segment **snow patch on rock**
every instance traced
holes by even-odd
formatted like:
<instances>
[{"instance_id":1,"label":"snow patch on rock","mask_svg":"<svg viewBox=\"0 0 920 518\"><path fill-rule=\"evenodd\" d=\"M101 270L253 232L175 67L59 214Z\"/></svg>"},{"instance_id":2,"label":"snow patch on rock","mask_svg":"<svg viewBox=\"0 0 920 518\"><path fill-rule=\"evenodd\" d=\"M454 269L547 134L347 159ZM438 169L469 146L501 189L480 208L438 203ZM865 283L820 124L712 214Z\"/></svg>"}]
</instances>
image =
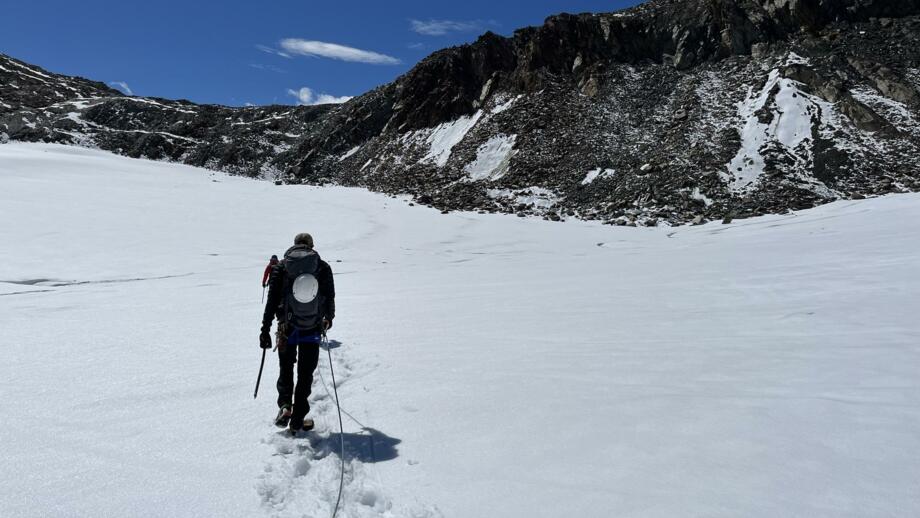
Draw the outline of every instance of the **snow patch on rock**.
<instances>
[{"instance_id":1,"label":"snow patch on rock","mask_svg":"<svg viewBox=\"0 0 920 518\"><path fill-rule=\"evenodd\" d=\"M348 151L338 158L338 161L341 162L349 158L358 152L361 148L360 144L359 146L356 146Z\"/></svg>"},{"instance_id":2,"label":"snow patch on rock","mask_svg":"<svg viewBox=\"0 0 920 518\"><path fill-rule=\"evenodd\" d=\"M766 166L763 150L770 144L779 146L803 166L810 163L812 158L813 128L819 126L823 113L833 111L834 107L822 99L804 92L800 89L801 83L780 76L779 69L771 71L765 85L757 93L751 87L747 98L738 104L738 115L742 122L740 129L741 147L728 166L727 179L733 191L743 193L755 188ZM767 114L767 122L761 122Z\"/></svg>"},{"instance_id":3,"label":"snow patch on rock","mask_svg":"<svg viewBox=\"0 0 920 518\"><path fill-rule=\"evenodd\" d=\"M811 63L809 59L801 56L793 52L789 52L786 58L785 65L796 65L794 64L803 65L810 65Z\"/></svg>"},{"instance_id":4,"label":"snow patch on rock","mask_svg":"<svg viewBox=\"0 0 920 518\"><path fill-rule=\"evenodd\" d=\"M547 209L557 204L559 200L559 196L554 191L539 187L531 187L523 189L491 189L487 190L487 195L493 199L501 199L510 200L519 205L523 204L536 209Z\"/></svg>"},{"instance_id":5,"label":"snow patch on rock","mask_svg":"<svg viewBox=\"0 0 920 518\"><path fill-rule=\"evenodd\" d=\"M604 40L609 42L610 32L610 21L606 18L601 18L600 22L602 29L604 33Z\"/></svg>"},{"instance_id":6,"label":"snow patch on rock","mask_svg":"<svg viewBox=\"0 0 920 518\"><path fill-rule=\"evenodd\" d=\"M699 187L695 187L691 193L690 196L692 199L703 202L706 207L713 205L713 200L712 200L702 193Z\"/></svg>"},{"instance_id":7,"label":"snow patch on rock","mask_svg":"<svg viewBox=\"0 0 920 518\"><path fill-rule=\"evenodd\" d=\"M606 169L598 168L588 172L584 179L582 180L581 185L588 185L592 183L599 178L607 178L612 176L616 173L614 169Z\"/></svg>"},{"instance_id":8,"label":"snow patch on rock","mask_svg":"<svg viewBox=\"0 0 920 518\"><path fill-rule=\"evenodd\" d=\"M147 104L161 108L173 110L181 113L192 114L197 114L195 110L188 109L177 103L167 104L155 101L151 99L129 96L118 98L118 99L143 104Z\"/></svg>"},{"instance_id":9,"label":"snow patch on rock","mask_svg":"<svg viewBox=\"0 0 920 518\"><path fill-rule=\"evenodd\" d=\"M920 124L908 106L896 100L884 96L874 89L864 86L860 86L851 89L850 92L854 99L868 106L883 117L900 131L920 135Z\"/></svg>"},{"instance_id":10,"label":"snow patch on rock","mask_svg":"<svg viewBox=\"0 0 920 518\"><path fill-rule=\"evenodd\" d=\"M434 128L425 141L430 147L429 151L422 160L424 162L433 162L439 167L445 166L450 157L453 147L460 143L471 129L479 122L483 115L483 111L481 109L471 116L465 116L451 122L441 124Z\"/></svg>"},{"instance_id":11,"label":"snow patch on rock","mask_svg":"<svg viewBox=\"0 0 920 518\"><path fill-rule=\"evenodd\" d=\"M508 110L521 98L524 96L522 95L518 95L506 100L499 101L499 103L492 109L491 114L498 114Z\"/></svg>"},{"instance_id":12,"label":"snow patch on rock","mask_svg":"<svg viewBox=\"0 0 920 518\"><path fill-rule=\"evenodd\" d=\"M490 180L497 180L506 174L510 167L510 161L515 153L513 148L518 135L507 135L501 134L491 138L477 149L477 158L468 164L464 169L471 181Z\"/></svg>"},{"instance_id":13,"label":"snow patch on rock","mask_svg":"<svg viewBox=\"0 0 920 518\"><path fill-rule=\"evenodd\" d=\"M6 60L6 63L20 69L19 73L23 75L47 84L53 78L35 69L14 61ZM4 67L4 70L12 72L7 68Z\"/></svg>"}]
</instances>

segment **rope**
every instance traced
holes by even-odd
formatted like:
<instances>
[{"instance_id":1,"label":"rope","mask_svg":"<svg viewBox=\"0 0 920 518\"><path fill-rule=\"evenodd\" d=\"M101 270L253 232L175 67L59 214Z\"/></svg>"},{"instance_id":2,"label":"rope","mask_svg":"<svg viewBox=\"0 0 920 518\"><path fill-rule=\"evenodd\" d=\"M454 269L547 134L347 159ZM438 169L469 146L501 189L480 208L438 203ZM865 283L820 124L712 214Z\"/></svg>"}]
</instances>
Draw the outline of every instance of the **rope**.
<instances>
[{"instance_id":1,"label":"rope","mask_svg":"<svg viewBox=\"0 0 920 518\"><path fill-rule=\"evenodd\" d=\"M338 495L334 509L331 518L335 518L339 509L343 492L344 484L345 464L344 435L342 413L339 401L335 379L332 358L328 340L323 333L323 343L327 352L334 394L337 408L340 427L340 457L341 461L340 480Z\"/></svg>"},{"instance_id":2,"label":"rope","mask_svg":"<svg viewBox=\"0 0 920 518\"><path fill-rule=\"evenodd\" d=\"M365 425L344 408L339 407L339 410L347 417L356 424L364 431L365 431L369 428ZM328 397L333 398L333 393L329 389L321 369L318 371L320 378L321 383ZM373 435L367 436L373 441Z\"/></svg>"}]
</instances>

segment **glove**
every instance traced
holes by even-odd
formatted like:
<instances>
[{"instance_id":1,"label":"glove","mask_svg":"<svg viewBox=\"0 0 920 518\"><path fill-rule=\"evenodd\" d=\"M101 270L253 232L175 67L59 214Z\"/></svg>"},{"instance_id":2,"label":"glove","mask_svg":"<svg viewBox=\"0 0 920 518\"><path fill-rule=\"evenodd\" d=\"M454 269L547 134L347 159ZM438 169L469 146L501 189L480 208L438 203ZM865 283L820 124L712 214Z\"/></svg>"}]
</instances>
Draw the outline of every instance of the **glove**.
<instances>
[{"instance_id":1,"label":"glove","mask_svg":"<svg viewBox=\"0 0 920 518\"><path fill-rule=\"evenodd\" d=\"M269 349L272 347L272 343L270 334L268 330L263 329L260 334L259 340L260 342L260 347L263 349Z\"/></svg>"},{"instance_id":2,"label":"glove","mask_svg":"<svg viewBox=\"0 0 920 518\"><path fill-rule=\"evenodd\" d=\"M332 325L332 320L324 319L323 321L324 331L327 331L332 328L333 324Z\"/></svg>"}]
</instances>

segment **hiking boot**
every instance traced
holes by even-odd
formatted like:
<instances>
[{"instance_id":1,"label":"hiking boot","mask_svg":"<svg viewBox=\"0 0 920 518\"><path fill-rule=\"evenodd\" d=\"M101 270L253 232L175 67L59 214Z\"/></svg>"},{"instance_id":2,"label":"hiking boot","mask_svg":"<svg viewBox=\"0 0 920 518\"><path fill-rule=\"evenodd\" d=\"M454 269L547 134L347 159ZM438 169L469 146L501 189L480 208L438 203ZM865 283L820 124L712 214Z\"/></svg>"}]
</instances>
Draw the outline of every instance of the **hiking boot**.
<instances>
[{"instance_id":1,"label":"hiking boot","mask_svg":"<svg viewBox=\"0 0 920 518\"><path fill-rule=\"evenodd\" d=\"M275 425L280 428L283 428L289 425L292 413L292 409L291 405L283 405L279 410L279 412L275 420Z\"/></svg>"},{"instance_id":2,"label":"hiking boot","mask_svg":"<svg viewBox=\"0 0 920 518\"><path fill-rule=\"evenodd\" d=\"M300 431L312 431L315 425L313 419L305 418L302 422L291 421L289 427L291 433L295 434Z\"/></svg>"}]
</instances>

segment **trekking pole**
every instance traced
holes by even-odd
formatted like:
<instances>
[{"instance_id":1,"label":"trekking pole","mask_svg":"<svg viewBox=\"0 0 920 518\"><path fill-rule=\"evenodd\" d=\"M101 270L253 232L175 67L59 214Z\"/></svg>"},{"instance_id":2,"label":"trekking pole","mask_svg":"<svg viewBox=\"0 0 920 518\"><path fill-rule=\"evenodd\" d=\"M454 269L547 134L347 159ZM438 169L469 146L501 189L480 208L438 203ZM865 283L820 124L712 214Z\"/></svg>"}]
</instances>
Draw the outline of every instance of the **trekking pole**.
<instances>
[{"instance_id":1,"label":"trekking pole","mask_svg":"<svg viewBox=\"0 0 920 518\"><path fill-rule=\"evenodd\" d=\"M266 286L263 285L263 289L261 303L264 304L265 291L266 287Z\"/></svg>"},{"instance_id":2,"label":"trekking pole","mask_svg":"<svg viewBox=\"0 0 920 518\"><path fill-rule=\"evenodd\" d=\"M259 387L264 365L267 349L263 348L263 352L260 367L254 392L254 399L256 399L258 394Z\"/></svg>"}]
</instances>

